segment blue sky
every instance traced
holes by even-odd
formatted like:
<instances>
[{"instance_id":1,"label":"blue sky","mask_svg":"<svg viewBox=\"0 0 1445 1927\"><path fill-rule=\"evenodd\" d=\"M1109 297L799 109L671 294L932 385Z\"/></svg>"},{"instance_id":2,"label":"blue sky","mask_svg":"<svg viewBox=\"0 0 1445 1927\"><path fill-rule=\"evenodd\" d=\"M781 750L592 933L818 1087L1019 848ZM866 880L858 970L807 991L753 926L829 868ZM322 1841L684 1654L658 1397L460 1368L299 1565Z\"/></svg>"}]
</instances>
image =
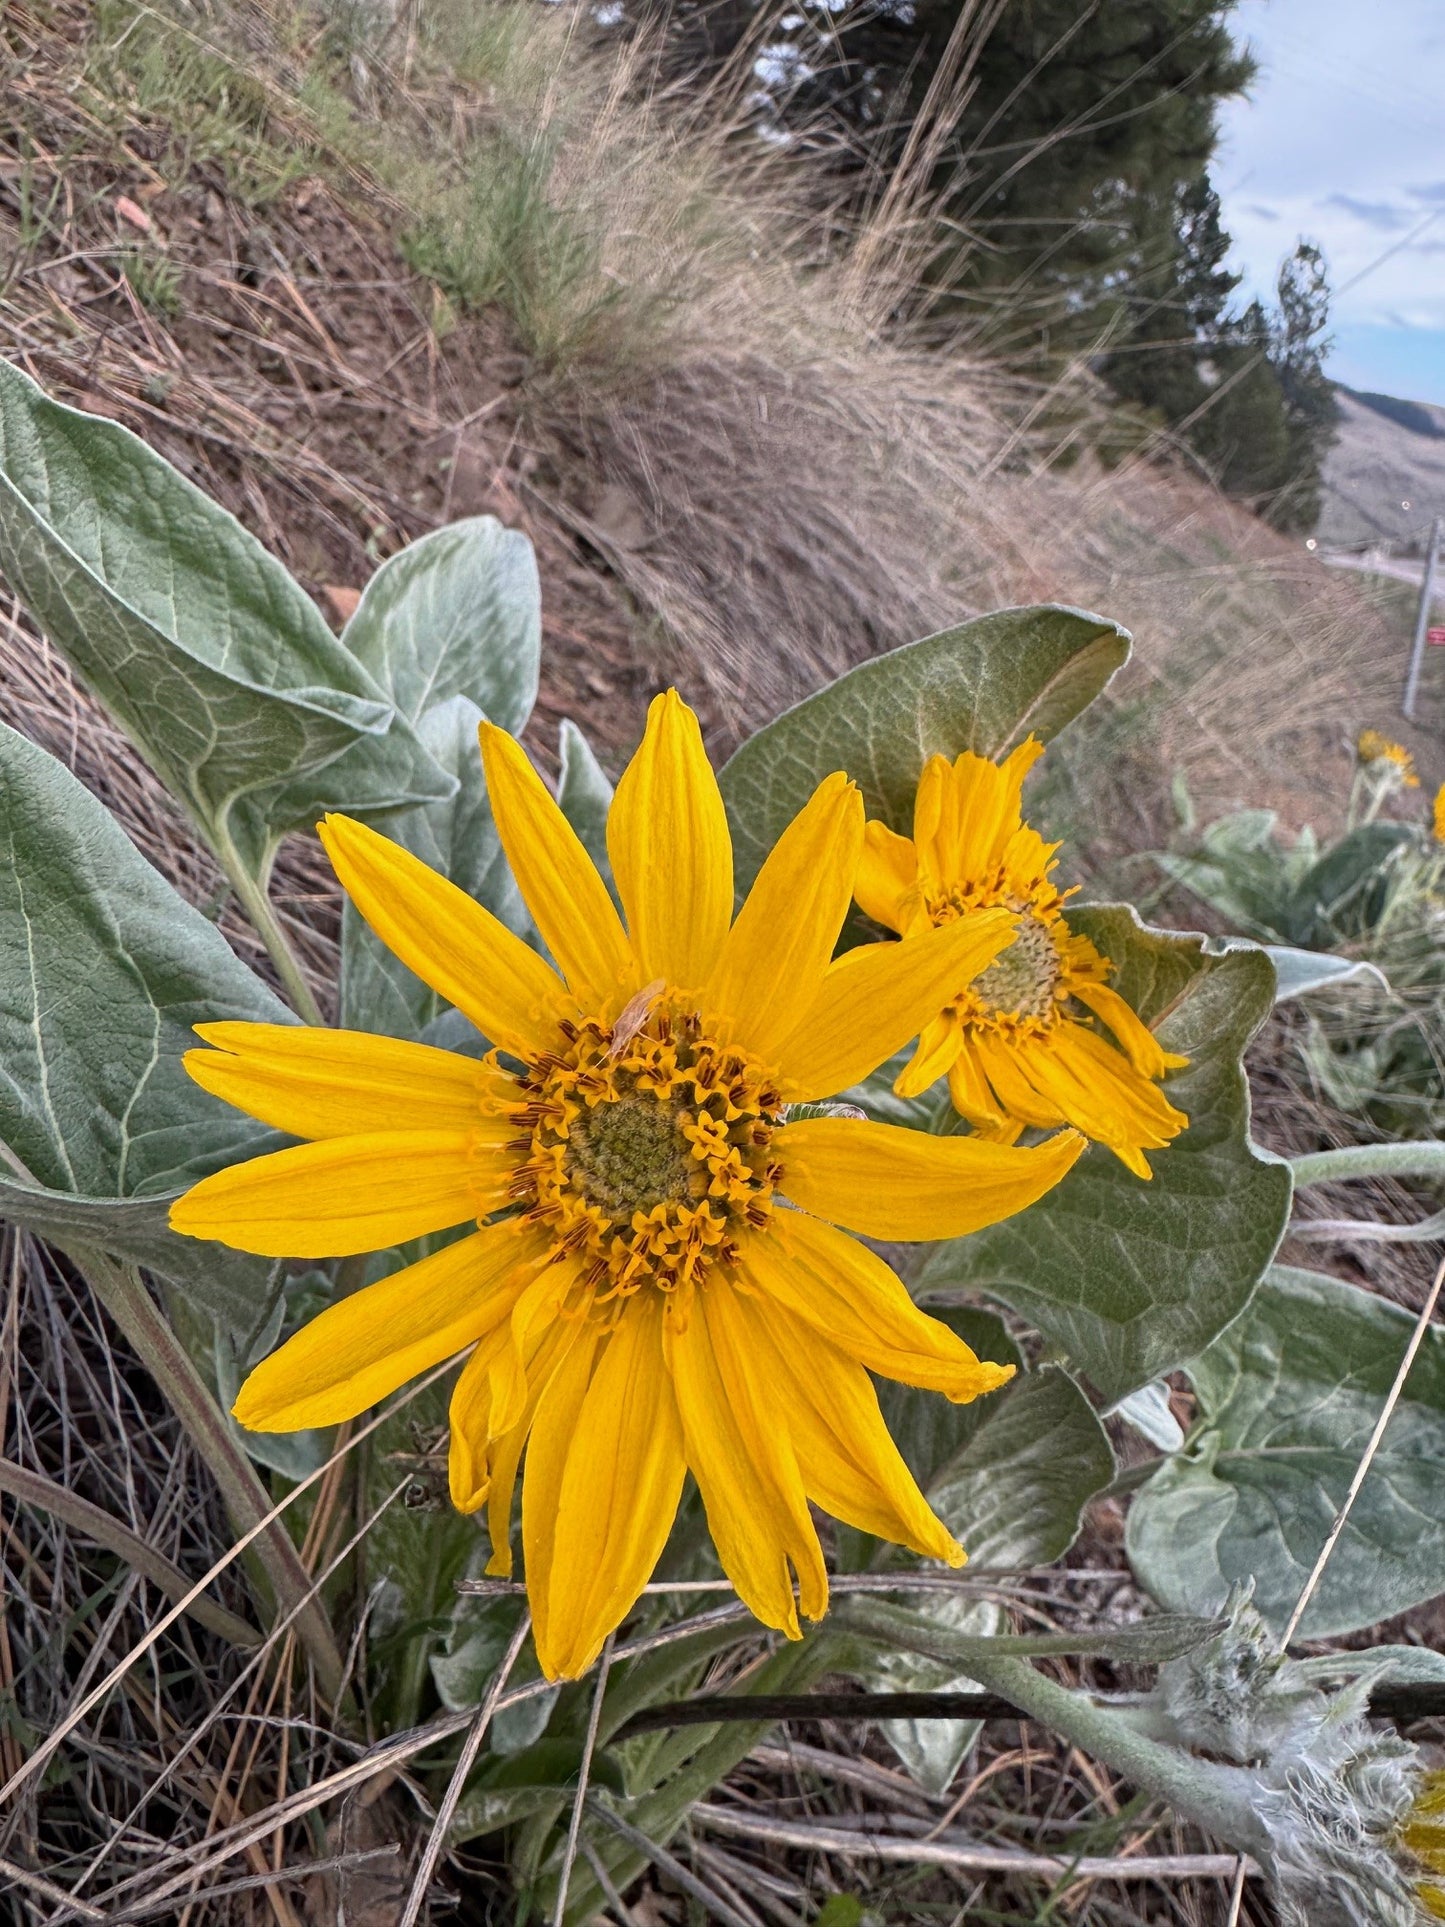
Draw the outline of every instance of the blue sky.
<instances>
[{"instance_id":1,"label":"blue sky","mask_svg":"<svg viewBox=\"0 0 1445 1927\"><path fill-rule=\"evenodd\" d=\"M1232 17L1235 35L1251 44L1261 68L1249 98L1226 105L1215 172L1227 229L1236 241L1231 265L1245 273L1244 293L1270 294L1279 262L1301 234L1323 245L1335 291L1329 373L1351 386L1445 404L1445 0L1242 0Z\"/></svg>"}]
</instances>

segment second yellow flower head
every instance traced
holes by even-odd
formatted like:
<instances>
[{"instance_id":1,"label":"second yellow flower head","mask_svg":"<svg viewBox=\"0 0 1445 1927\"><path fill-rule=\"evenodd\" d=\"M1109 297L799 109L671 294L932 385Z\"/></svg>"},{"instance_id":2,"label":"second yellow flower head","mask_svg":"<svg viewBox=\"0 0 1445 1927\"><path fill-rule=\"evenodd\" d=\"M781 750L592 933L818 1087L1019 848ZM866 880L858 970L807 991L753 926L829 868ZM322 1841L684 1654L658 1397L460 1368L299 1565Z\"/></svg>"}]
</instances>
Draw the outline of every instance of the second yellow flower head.
<instances>
[{"instance_id":1,"label":"second yellow flower head","mask_svg":"<svg viewBox=\"0 0 1445 1927\"><path fill-rule=\"evenodd\" d=\"M1007 911L1016 933L1015 943L935 1011L896 1087L904 1097L919 1094L946 1073L954 1108L985 1137L1012 1144L1026 1127L1073 1126L1109 1148L1139 1177L1151 1176L1146 1151L1164 1148L1188 1122L1156 1083L1188 1060L1166 1052L1108 980L1113 967L1086 936L1071 931L1063 914L1064 897L1052 880L1056 851L1021 816L1022 783L1043 749L1030 737L999 764L971 752L928 760L917 791L912 840L870 821L857 890L858 904L875 920L908 939L984 910ZM1086 1021L1090 1013L1110 1029L1117 1047Z\"/></svg>"}]
</instances>

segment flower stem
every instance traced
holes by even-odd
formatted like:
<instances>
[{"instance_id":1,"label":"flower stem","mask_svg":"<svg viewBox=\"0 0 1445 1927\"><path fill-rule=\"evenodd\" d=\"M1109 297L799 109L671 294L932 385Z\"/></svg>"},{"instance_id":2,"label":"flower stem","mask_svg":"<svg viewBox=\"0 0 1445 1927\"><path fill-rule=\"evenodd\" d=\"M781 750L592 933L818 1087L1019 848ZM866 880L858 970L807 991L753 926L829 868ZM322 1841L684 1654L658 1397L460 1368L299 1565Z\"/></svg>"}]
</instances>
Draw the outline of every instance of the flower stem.
<instances>
[{"instance_id":1,"label":"flower stem","mask_svg":"<svg viewBox=\"0 0 1445 1927\"><path fill-rule=\"evenodd\" d=\"M1445 1178L1445 1144L1432 1140L1346 1146L1295 1158L1289 1161L1296 1187L1325 1182L1383 1177Z\"/></svg>"},{"instance_id":2,"label":"flower stem","mask_svg":"<svg viewBox=\"0 0 1445 1927\"><path fill-rule=\"evenodd\" d=\"M270 1513L272 1503L251 1463L231 1435L206 1385L133 1266L119 1264L102 1252L85 1246L66 1246L66 1255L77 1266L145 1365L216 1480L232 1520L244 1532ZM296 1611L295 1631L311 1657L322 1694L334 1705L341 1689L344 1667L331 1628L308 1573L283 1523L277 1519L257 1538L256 1547L283 1617Z\"/></svg>"},{"instance_id":3,"label":"flower stem","mask_svg":"<svg viewBox=\"0 0 1445 1927\"><path fill-rule=\"evenodd\" d=\"M306 1023L320 1026L324 1020L312 988L271 904L264 884L246 866L228 833L216 827L211 838L216 856L253 926L264 943L293 1007Z\"/></svg>"},{"instance_id":4,"label":"flower stem","mask_svg":"<svg viewBox=\"0 0 1445 1927\"><path fill-rule=\"evenodd\" d=\"M1251 1795L1256 1782L1245 1769L1200 1759L1142 1733L1124 1714L1082 1692L1066 1688L1021 1659L1001 1656L969 1660L969 1673L975 1680L1114 1769L1142 1790L1161 1798L1179 1815L1265 1863L1271 1858L1271 1839L1255 1813Z\"/></svg>"}]
</instances>

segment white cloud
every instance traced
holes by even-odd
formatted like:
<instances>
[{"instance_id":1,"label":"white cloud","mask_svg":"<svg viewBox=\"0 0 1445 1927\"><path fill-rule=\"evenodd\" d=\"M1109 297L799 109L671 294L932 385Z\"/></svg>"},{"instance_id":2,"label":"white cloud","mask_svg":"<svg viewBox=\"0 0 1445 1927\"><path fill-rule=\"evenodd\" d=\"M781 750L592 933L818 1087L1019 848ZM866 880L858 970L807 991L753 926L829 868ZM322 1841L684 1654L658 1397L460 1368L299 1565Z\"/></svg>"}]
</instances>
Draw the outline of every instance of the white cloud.
<instances>
[{"instance_id":1,"label":"white cloud","mask_svg":"<svg viewBox=\"0 0 1445 1927\"><path fill-rule=\"evenodd\" d=\"M1324 247L1336 296L1333 323L1356 339L1405 328L1441 333L1437 399L1445 402L1445 246L1445 35L1435 0L1373 0L1367 11L1351 0L1243 0L1233 17L1235 33L1250 42L1261 67L1249 99L1229 104L1222 117L1224 138L1215 173L1247 293L1270 293L1280 260L1301 234ZM1412 352L1409 363L1418 385L1420 356Z\"/></svg>"}]
</instances>

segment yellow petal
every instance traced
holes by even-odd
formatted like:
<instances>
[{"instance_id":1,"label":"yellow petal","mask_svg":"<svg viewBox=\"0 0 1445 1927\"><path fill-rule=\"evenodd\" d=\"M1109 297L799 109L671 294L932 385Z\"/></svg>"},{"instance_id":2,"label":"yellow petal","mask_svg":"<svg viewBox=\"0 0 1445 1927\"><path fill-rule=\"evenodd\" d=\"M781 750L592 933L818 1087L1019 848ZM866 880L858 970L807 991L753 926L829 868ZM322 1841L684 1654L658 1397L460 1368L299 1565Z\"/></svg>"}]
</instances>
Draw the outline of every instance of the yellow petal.
<instances>
[{"instance_id":1,"label":"yellow petal","mask_svg":"<svg viewBox=\"0 0 1445 1927\"><path fill-rule=\"evenodd\" d=\"M490 803L516 881L540 932L578 1002L588 1013L599 1013L624 1001L637 973L631 947L606 886L586 850L519 745L507 732L483 721L480 736Z\"/></svg>"},{"instance_id":2,"label":"yellow petal","mask_svg":"<svg viewBox=\"0 0 1445 1927\"><path fill-rule=\"evenodd\" d=\"M804 1210L866 1236L883 1239L931 1240L963 1236L1027 1208L1062 1179L1085 1147L1084 1137L1064 1131L1036 1148L1025 1149L989 1143L977 1137L940 1137L869 1121L824 1117L803 1119L785 1126L774 1142L783 1171L780 1189Z\"/></svg>"},{"instance_id":3,"label":"yellow petal","mask_svg":"<svg viewBox=\"0 0 1445 1927\"><path fill-rule=\"evenodd\" d=\"M511 1431L495 1442L490 1454L490 1482L486 1491L487 1521L491 1552L485 1571L492 1576L511 1577L513 1572L512 1521L516 1484L521 1458L530 1429L534 1406ZM579 1333L574 1329L565 1335L568 1348ZM559 1357L564 1337L558 1336Z\"/></svg>"},{"instance_id":4,"label":"yellow petal","mask_svg":"<svg viewBox=\"0 0 1445 1927\"><path fill-rule=\"evenodd\" d=\"M504 1204L510 1164L501 1147L516 1133L504 1120L495 1120L482 1132L394 1131L320 1140L233 1165L199 1182L170 1207L170 1228L184 1235L215 1240L237 1249L271 1257L323 1258L372 1252L487 1215Z\"/></svg>"},{"instance_id":5,"label":"yellow petal","mask_svg":"<svg viewBox=\"0 0 1445 1927\"><path fill-rule=\"evenodd\" d=\"M507 1222L472 1234L333 1305L312 1320L252 1371L242 1386L233 1409L237 1420L249 1429L274 1432L329 1425L357 1415L417 1375L458 1352L506 1320L527 1274L525 1265L536 1239Z\"/></svg>"},{"instance_id":6,"label":"yellow petal","mask_svg":"<svg viewBox=\"0 0 1445 1927\"><path fill-rule=\"evenodd\" d=\"M448 1461L450 1497L457 1510L467 1515L477 1510L487 1499L491 1483L490 1354L504 1334L495 1328L475 1348L454 1385L449 1410L450 1431Z\"/></svg>"},{"instance_id":7,"label":"yellow petal","mask_svg":"<svg viewBox=\"0 0 1445 1927\"><path fill-rule=\"evenodd\" d=\"M537 1649L547 1677L579 1678L596 1659L604 1641L631 1609L659 1559L675 1518L686 1468L681 1426L662 1348L663 1299L646 1288L623 1313L598 1360L570 1432L556 1511L540 1525L552 1538L545 1641Z\"/></svg>"},{"instance_id":8,"label":"yellow petal","mask_svg":"<svg viewBox=\"0 0 1445 1927\"><path fill-rule=\"evenodd\" d=\"M911 1098L922 1094L949 1070L962 1048L962 1034L956 1014L950 1009L923 1026L913 1058L895 1080L894 1089L899 1096Z\"/></svg>"},{"instance_id":9,"label":"yellow petal","mask_svg":"<svg viewBox=\"0 0 1445 1927\"><path fill-rule=\"evenodd\" d=\"M1015 920L1007 910L980 911L905 940L865 946L848 953L831 966L812 1005L780 1047L775 1060L790 1098L825 1098L860 1081L914 1035L1015 938Z\"/></svg>"},{"instance_id":10,"label":"yellow petal","mask_svg":"<svg viewBox=\"0 0 1445 1927\"><path fill-rule=\"evenodd\" d=\"M752 1370L747 1305L730 1279L719 1272L694 1297L685 1319L669 1318L664 1330L664 1344L683 1428L688 1463L698 1483L717 1553L737 1592L758 1618L795 1639L801 1636L790 1568L797 1571L803 1613L817 1619L827 1608L827 1577L795 1453Z\"/></svg>"},{"instance_id":11,"label":"yellow petal","mask_svg":"<svg viewBox=\"0 0 1445 1927\"><path fill-rule=\"evenodd\" d=\"M959 1051L948 1073L950 1098L955 1110L977 1128L995 1131L1006 1125L1007 1120L984 1074L970 1035L965 1032Z\"/></svg>"},{"instance_id":12,"label":"yellow petal","mask_svg":"<svg viewBox=\"0 0 1445 1927\"><path fill-rule=\"evenodd\" d=\"M906 928L919 893L917 856L912 841L894 832L875 820L868 822L854 890L856 900L866 916L900 933Z\"/></svg>"},{"instance_id":13,"label":"yellow petal","mask_svg":"<svg viewBox=\"0 0 1445 1927\"><path fill-rule=\"evenodd\" d=\"M512 1505L518 1468L537 1404L552 1374L584 1327L579 1319L555 1322L532 1341L524 1362L527 1383L521 1413L509 1429L499 1429L489 1365L500 1344L512 1342L504 1327L496 1327L479 1342L457 1381L450 1405L449 1478L452 1500L459 1510L470 1514L485 1504L493 1552L486 1571L494 1576L510 1576L512 1568L511 1535Z\"/></svg>"},{"instance_id":14,"label":"yellow petal","mask_svg":"<svg viewBox=\"0 0 1445 1927\"><path fill-rule=\"evenodd\" d=\"M951 766L943 757L931 758L923 774L915 804L915 832L920 870L945 883L984 878L998 867L1008 841L1020 825L1022 785L1027 773L1044 749L1031 736L999 764L966 750Z\"/></svg>"},{"instance_id":15,"label":"yellow petal","mask_svg":"<svg viewBox=\"0 0 1445 1927\"><path fill-rule=\"evenodd\" d=\"M317 829L342 886L379 939L422 980L471 1019L492 1043L526 1058L554 1041L557 1018L576 1011L560 980L539 955L482 906L406 850L362 824L333 813Z\"/></svg>"},{"instance_id":16,"label":"yellow petal","mask_svg":"<svg viewBox=\"0 0 1445 1927\"><path fill-rule=\"evenodd\" d=\"M1013 1121L1037 1128L1049 1128L1074 1120L1071 1113L1063 1111L1052 1097L1044 1094L1028 1074L1030 1064L1037 1064L1049 1050L1049 1044L1026 1040L1020 1044L1011 1045L1002 1037L980 1025L973 1039L974 1053L1005 1112Z\"/></svg>"},{"instance_id":17,"label":"yellow petal","mask_svg":"<svg viewBox=\"0 0 1445 1927\"><path fill-rule=\"evenodd\" d=\"M1154 1079L1163 1077L1168 1070L1186 1067L1189 1061L1187 1057L1165 1051L1152 1032L1120 994L1107 985L1087 982L1074 985L1071 992L1109 1027L1141 1075Z\"/></svg>"},{"instance_id":18,"label":"yellow petal","mask_svg":"<svg viewBox=\"0 0 1445 1927\"><path fill-rule=\"evenodd\" d=\"M888 1432L871 1381L862 1367L822 1340L812 1328L771 1302L751 1307L753 1367L770 1387L778 1422L787 1426L809 1497L826 1512L852 1526L955 1567L964 1564L963 1549L930 1508Z\"/></svg>"},{"instance_id":19,"label":"yellow petal","mask_svg":"<svg viewBox=\"0 0 1445 1927\"><path fill-rule=\"evenodd\" d=\"M886 1262L844 1231L797 1212L775 1214L767 1234L750 1240L744 1253L748 1276L768 1299L802 1320L837 1349L878 1375L947 1396L954 1403L966 1403L1008 1381L1014 1368L979 1359L946 1324L920 1310Z\"/></svg>"},{"instance_id":20,"label":"yellow petal","mask_svg":"<svg viewBox=\"0 0 1445 1927\"><path fill-rule=\"evenodd\" d=\"M185 1070L202 1088L278 1130L309 1140L406 1128L468 1132L486 1111L495 1112L501 1103L519 1101L515 1084L489 1067L449 1051L362 1032L243 1022L221 1022L197 1026L197 1034L213 1049L185 1053Z\"/></svg>"},{"instance_id":21,"label":"yellow petal","mask_svg":"<svg viewBox=\"0 0 1445 1927\"><path fill-rule=\"evenodd\" d=\"M863 830L863 804L855 786L840 772L825 779L770 851L724 944L718 970L705 995L706 1008L732 1039L768 1061L819 993L850 902Z\"/></svg>"},{"instance_id":22,"label":"yellow petal","mask_svg":"<svg viewBox=\"0 0 1445 1927\"><path fill-rule=\"evenodd\" d=\"M733 902L732 848L722 799L693 713L671 689L652 701L643 740L617 786L607 825L609 855L643 980L665 979L669 984L698 991L710 980L731 921Z\"/></svg>"},{"instance_id":23,"label":"yellow petal","mask_svg":"<svg viewBox=\"0 0 1445 1927\"><path fill-rule=\"evenodd\" d=\"M1145 1179L1152 1175L1144 1150L1164 1148L1188 1123L1187 1117L1170 1103L1158 1085L1140 1074L1121 1051L1079 1023L1061 1023L1046 1044L1037 1047L1029 1056L1030 1079L1057 1104L1072 1124L1115 1152L1132 1172Z\"/></svg>"},{"instance_id":24,"label":"yellow petal","mask_svg":"<svg viewBox=\"0 0 1445 1927\"><path fill-rule=\"evenodd\" d=\"M491 1485L487 1491L487 1535L491 1540L491 1556L486 1569L499 1578L512 1578L512 1494L516 1489L516 1470L541 1398L554 1373L585 1331L581 1318L565 1318L542 1332L528 1360L528 1398L521 1415L508 1433L490 1442Z\"/></svg>"},{"instance_id":25,"label":"yellow petal","mask_svg":"<svg viewBox=\"0 0 1445 1927\"><path fill-rule=\"evenodd\" d=\"M523 1482L522 1523L527 1582L538 1659L550 1652L551 1563L556 1542L556 1521L567 1462L602 1337L600 1325L587 1320L540 1393L529 1437Z\"/></svg>"}]
</instances>

